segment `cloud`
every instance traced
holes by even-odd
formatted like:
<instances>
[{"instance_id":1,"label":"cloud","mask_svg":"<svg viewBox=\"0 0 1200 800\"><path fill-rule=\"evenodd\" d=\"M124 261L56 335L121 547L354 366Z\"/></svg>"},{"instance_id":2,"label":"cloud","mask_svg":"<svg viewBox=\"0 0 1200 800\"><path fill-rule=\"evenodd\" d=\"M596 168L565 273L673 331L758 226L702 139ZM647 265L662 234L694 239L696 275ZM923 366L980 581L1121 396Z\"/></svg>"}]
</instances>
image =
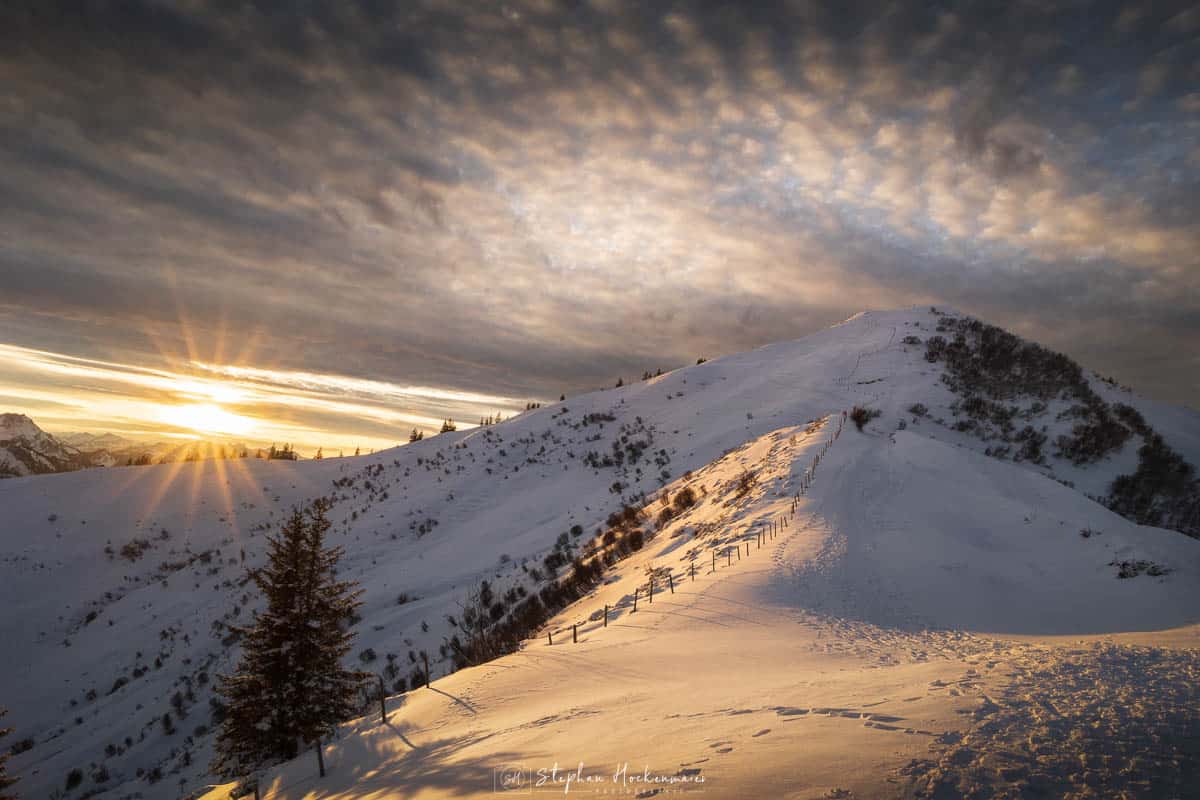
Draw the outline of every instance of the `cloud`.
<instances>
[{"instance_id":1,"label":"cloud","mask_svg":"<svg viewBox=\"0 0 1200 800\"><path fill-rule=\"evenodd\" d=\"M0 211L0 341L128 363L199 362L504 397L545 397L806 332L864 307L943 301L1049 334L1063 349L1092 351L1093 331L1057 323L1106 316L1139 321L1149 352L1197 336L1197 129L1187 66L1199 61L1182 6L1138 14L1111 4L1054 8L1038 3L830 8L807 2L554 5L514 0L505 4L348 2L291 9L249 3L230 13L211 5L15 3L0 9ZM1174 400L1195 396L1167 365L1127 357L1122 375ZM430 418L457 402L445 394L422 400ZM1056 309L1045 296L1072 299Z\"/></svg>"}]
</instances>

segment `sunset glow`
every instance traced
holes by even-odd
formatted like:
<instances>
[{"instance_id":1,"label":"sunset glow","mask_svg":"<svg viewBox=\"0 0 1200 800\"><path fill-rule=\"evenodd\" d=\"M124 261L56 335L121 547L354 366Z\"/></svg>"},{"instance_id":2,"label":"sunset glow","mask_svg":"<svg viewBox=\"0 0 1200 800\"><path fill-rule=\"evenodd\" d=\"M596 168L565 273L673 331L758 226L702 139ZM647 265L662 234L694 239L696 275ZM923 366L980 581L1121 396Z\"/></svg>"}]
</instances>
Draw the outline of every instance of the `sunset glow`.
<instances>
[{"instance_id":1,"label":"sunset glow","mask_svg":"<svg viewBox=\"0 0 1200 800\"><path fill-rule=\"evenodd\" d=\"M1200 797L1200 0L724 0L254 0L0 0L0 642L0 800L307 800L688 795L670 800L769 798Z\"/></svg>"},{"instance_id":2,"label":"sunset glow","mask_svg":"<svg viewBox=\"0 0 1200 800\"><path fill-rule=\"evenodd\" d=\"M206 437L255 447L289 443L306 455L320 447L330 450L381 449L405 442L412 429L433 433L448 416L465 428L490 415L510 416L524 409L525 399L361 379L335 374L241 366L179 359L177 371L0 344L0 398L21 397L20 407L50 431L112 432L137 439Z\"/></svg>"},{"instance_id":3,"label":"sunset glow","mask_svg":"<svg viewBox=\"0 0 1200 800\"><path fill-rule=\"evenodd\" d=\"M160 416L161 421L172 426L192 429L201 433L239 436L251 433L254 428L254 420L231 413L213 404L196 404L164 408Z\"/></svg>"}]
</instances>

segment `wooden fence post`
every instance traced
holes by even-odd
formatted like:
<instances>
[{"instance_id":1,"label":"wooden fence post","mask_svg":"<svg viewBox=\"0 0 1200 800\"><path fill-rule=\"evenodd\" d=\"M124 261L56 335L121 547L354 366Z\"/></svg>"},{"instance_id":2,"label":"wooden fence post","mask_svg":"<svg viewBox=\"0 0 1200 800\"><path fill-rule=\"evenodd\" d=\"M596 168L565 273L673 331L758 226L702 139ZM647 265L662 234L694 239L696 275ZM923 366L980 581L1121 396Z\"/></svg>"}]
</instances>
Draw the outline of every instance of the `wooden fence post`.
<instances>
[{"instance_id":1,"label":"wooden fence post","mask_svg":"<svg viewBox=\"0 0 1200 800\"><path fill-rule=\"evenodd\" d=\"M607 628L607 622L609 606L606 603L604 609L604 614L603 627Z\"/></svg>"},{"instance_id":2,"label":"wooden fence post","mask_svg":"<svg viewBox=\"0 0 1200 800\"><path fill-rule=\"evenodd\" d=\"M730 548L727 547L726 551L727 555L727 566L731 566L732 562L732 554Z\"/></svg>"},{"instance_id":3,"label":"wooden fence post","mask_svg":"<svg viewBox=\"0 0 1200 800\"><path fill-rule=\"evenodd\" d=\"M694 565L694 561L689 562L689 570L690 580L694 583L695 572Z\"/></svg>"},{"instance_id":4,"label":"wooden fence post","mask_svg":"<svg viewBox=\"0 0 1200 800\"><path fill-rule=\"evenodd\" d=\"M326 772L324 762L321 742L319 736L315 743L315 747L319 768L319 777L323 778L326 776Z\"/></svg>"},{"instance_id":5,"label":"wooden fence post","mask_svg":"<svg viewBox=\"0 0 1200 800\"><path fill-rule=\"evenodd\" d=\"M633 609L631 613L636 613L637 609L638 595L639 597L640 587L635 588L634 604Z\"/></svg>"},{"instance_id":6,"label":"wooden fence post","mask_svg":"<svg viewBox=\"0 0 1200 800\"><path fill-rule=\"evenodd\" d=\"M381 714L381 720L383 724L387 724L386 696L383 678L381 674L377 674L379 685L379 698Z\"/></svg>"},{"instance_id":7,"label":"wooden fence post","mask_svg":"<svg viewBox=\"0 0 1200 800\"><path fill-rule=\"evenodd\" d=\"M653 601L654 589L653 578L652 574L649 579L648 587L649 593L649 602L652 603Z\"/></svg>"},{"instance_id":8,"label":"wooden fence post","mask_svg":"<svg viewBox=\"0 0 1200 800\"><path fill-rule=\"evenodd\" d=\"M429 688L431 679L427 653L422 652L423 662L424 662L425 674L426 688Z\"/></svg>"},{"instance_id":9,"label":"wooden fence post","mask_svg":"<svg viewBox=\"0 0 1200 800\"><path fill-rule=\"evenodd\" d=\"M552 636L552 631L547 630L549 631L547 632L548 638L548 645L551 646L553 645Z\"/></svg>"},{"instance_id":10,"label":"wooden fence post","mask_svg":"<svg viewBox=\"0 0 1200 800\"><path fill-rule=\"evenodd\" d=\"M673 575L670 573L668 573L669 586L671 594L674 594L673 581Z\"/></svg>"},{"instance_id":11,"label":"wooden fence post","mask_svg":"<svg viewBox=\"0 0 1200 800\"><path fill-rule=\"evenodd\" d=\"M573 643L577 643L577 622L572 627L572 639Z\"/></svg>"},{"instance_id":12,"label":"wooden fence post","mask_svg":"<svg viewBox=\"0 0 1200 800\"><path fill-rule=\"evenodd\" d=\"M713 563L712 564L712 570L715 574L716 568L716 552L715 548L712 552Z\"/></svg>"}]
</instances>

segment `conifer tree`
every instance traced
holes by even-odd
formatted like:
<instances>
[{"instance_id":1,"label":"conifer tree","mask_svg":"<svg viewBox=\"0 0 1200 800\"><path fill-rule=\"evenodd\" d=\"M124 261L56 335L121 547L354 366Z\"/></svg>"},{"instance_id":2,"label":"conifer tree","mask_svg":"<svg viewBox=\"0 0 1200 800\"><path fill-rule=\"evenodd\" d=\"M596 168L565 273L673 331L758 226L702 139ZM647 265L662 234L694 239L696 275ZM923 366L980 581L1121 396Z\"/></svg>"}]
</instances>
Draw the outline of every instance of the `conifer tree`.
<instances>
[{"instance_id":1,"label":"conifer tree","mask_svg":"<svg viewBox=\"0 0 1200 800\"><path fill-rule=\"evenodd\" d=\"M0 800L15 800L17 794L8 792L7 788L11 786L17 782L17 778L8 776L6 768L6 762L8 758L8 751L5 749L0 749ZM0 728L0 740L12 732L12 728ZM6 709L0 708L0 719L8 713Z\"/></svg>"},{"instance_id":2,"label":"conifer tree","mask_svg":"<svg viewBox=\"0 0 1200 800\"><path fill-rule=\"evenodd\" d=\"M362 592L351 582L337 580L335 569L343 549L325 546L324 537L330 526L326 513L331 503L322 497L303 510L296 508L277 536L268 539L269 564L252 574L268 605L244 633L242 657L234 674L221 677L218 687L228 706L217 740L212 770L228 778L242 777L268 765L297 757L301 748L315 746L343 720L355 714L358 694L367 674L343 668L342 659L350 652L353 634L348 628Z\"/></svg>"}]
</instances>

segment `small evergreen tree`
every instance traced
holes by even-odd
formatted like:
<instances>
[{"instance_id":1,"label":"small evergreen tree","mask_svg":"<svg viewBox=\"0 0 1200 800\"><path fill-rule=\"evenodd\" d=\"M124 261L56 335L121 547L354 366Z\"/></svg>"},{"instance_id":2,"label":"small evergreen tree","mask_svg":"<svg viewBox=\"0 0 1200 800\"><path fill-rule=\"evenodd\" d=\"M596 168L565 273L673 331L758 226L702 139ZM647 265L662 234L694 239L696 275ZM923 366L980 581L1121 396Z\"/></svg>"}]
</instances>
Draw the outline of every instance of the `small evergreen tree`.
<instances>
[{"instance_id":1,"label":"small evergreen tree","mask_svg":"<svg viewBox=\"0 0 1200 800\"><path fill-rule=\"evenodd\" d=\"M323 459L323 448L319 447L314 456L314 459L317 460Z\"/></svg>"},{"instance_id":2,"label":"small evergreen tree","mask_svg":"<svg viewBox=\"0 0 1200 800\"><path fill-rule=\"evenodd\" d=\"M452 419L446 419L443 424L440 432L443 433L456 431L456 426Z\"/></svg>"},{"instance_id":3,"label":"small evergreen tree","mask_svg":"<svg viewBox=\"0 0 1200 800\"><path fill-rule=\"evenodd\" d=\"M414 428L411 433L409 438L409 442L412 443L423 439L423 432L419 431L415 428Z\"/></svg>"},{"instance_id":4,"label":"small evergreen tree","mask_svg":"<svg viewBox=\"0 0 1200 800\"><path fill-rule=\"evenodd\" d=\"M7 750L0 748L0 800L15 800L17 794L7 792L6 789L17 782L17 778L11 777L7 774L6 763L9 755ZM0 740L12 732L12 728L0 728ZM4 717L7 713L6 709L0 708L0 718Z\"/></svg>"},{"instance_id":5,"label":"small evergreen tree","mask_svg":"<svg viewBox=\"0 0 1200 800\"><path fill-rule=\"evenodd\" d=\"M268 538L269 562L252 577L266 598L267 608L244 633L243 651L235 674L220 677L218 689L228 707L217 738L212 771L229 778L239 778L271 764L297 757L301 747L316 745L357 709L357 696L368 675L343 668L342 659L351 651L353 636L348 623L360 603L360 592L352 582L337 580L336 566L343 549L324 546L324 537L331 525L326 516L330 503L322 497L303 510L296 507L277 537Z\"/></svg>"}]
</instances>

